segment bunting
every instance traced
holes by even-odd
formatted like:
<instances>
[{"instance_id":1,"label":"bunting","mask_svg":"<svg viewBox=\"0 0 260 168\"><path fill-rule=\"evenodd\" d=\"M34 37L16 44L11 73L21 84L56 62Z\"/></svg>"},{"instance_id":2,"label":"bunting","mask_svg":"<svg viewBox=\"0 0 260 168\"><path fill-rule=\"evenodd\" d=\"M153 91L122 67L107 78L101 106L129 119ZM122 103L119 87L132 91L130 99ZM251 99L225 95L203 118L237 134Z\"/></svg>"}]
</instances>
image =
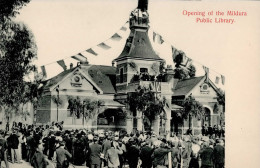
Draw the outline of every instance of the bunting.
<instances>
[{"instance_id":1,"label":"bunting","mask_svg":"<svg viewBox=\"0 0 260 168\"><path fill-rule=\"evenodd\" d=\"M113 40L118 41L122 39L122 37L117 33L116 33L110 38Z\"/></svg>"},{"instance_id":2,"label":"bunting","mask_svg":"<svg viewBox=\"0 0 260 168\"><path fill-rule=\"evenodd\" d=\"M106 44L103 42L97 45L97 46L103 49L107 50L111 48L111 47Z\"/></svg>"},{"instance_id":3,"label":"bunting","mask_svg":"<svg viewBox=\"0 0 260 168\"><path fill-rule=\"evenodd\" d=\"M70 57L77 60L81 62L82 63L88 63L88 61L86 57L80 53L78 54Z\"/></svg>"},{"instance_id":4,"label":"bunting","mask_svg":"<svg viewBox=\"0 0 260 168\"><path fill-rule=\"evenodd\" d=\"M64 60L60 60L56 62L62 67L64 71L67 70L67 66L65 64Z\"/></svg>"},{"instance_id":5,"label":"bunting","mask_svg":"<svg viewBox=\"0 0 260 168\"><path fill-rule=\"evenodd\" d=\"M120 29L120 30L125 31L128 29L124 26L123 25Z\"/></svg>"},{"instance_id":6,"label":"bunting","mask_svg":"<svg viewBox=\"0 0 260 168\"><path fill-rule=\"evenodd\" d=\"M163 44L164 42L164 41L161 35L157 34L157 41L159 44Z\"/></svg>"},{"instance_id":7,"label":"bunting","mask_svg":"<svg viewBox=\"0 0 260 168\"><path fill-rule=\"evenodd\" d=\"M225 83L225 78L222 74L221 77L223 86Z\"/></svg>"},{"instance_id":8,"label":"bunting","mask_svg":"<svg viewBox=\"0 0 260 168\"><path fill-rule=\"evenodd\" d=\"M43 77L47 78L47 74L46 71L45 66L41 66L41 70L42 70Z\"/></svg>"},{"instance_id":9,"label":"bunting","mask_svg":"<svg viewBox=\"0 0 260 168\"><path fill-rule=\"evenodd\" d=\"M219 83L219 79L221 79L217 76L216 75L215 83L218 84Z\"/></svg>"},{"instance_id":10,"label":"bunting","mask_svg":"<svg viewBox=\"0 0 260 168\"><path fill-rule=\"evenodd\" d=\"M91 48L90 48L85 51L89 53L90 53L96 56L99 55Z\"/></svg>"},{"instance_id":11,"label":"bunting","mask_svg":"<svg viewBox=\"0 0 260 168\"><path fill-rule=\"evenodd\" d=\"M178 50L172 46L171 45L172 51L172 56L173 62L176 57L178 53Z\"/></svg>"},{"instance_id":12,"label":"bunting","mask_svg":"<svg viewBox=\"0 0 260 168\"><path fill-rule=\"evenodd\" d=\"M203 68L205 72L206 77L206 81L208 84L209 78L209 73L208 75L209 71L209 68L204 66L203 64Z\"/></svg>"},{"instance_id":13,"label":"bunting","mask_svg":"<svg viewBox=\"0 0 260 168\"><path fill-rule=\"evenodd\" d=\"M153 42L155 42L156 37L156 33L154 31L153 33Z\"/></svg>"}]
</instances>

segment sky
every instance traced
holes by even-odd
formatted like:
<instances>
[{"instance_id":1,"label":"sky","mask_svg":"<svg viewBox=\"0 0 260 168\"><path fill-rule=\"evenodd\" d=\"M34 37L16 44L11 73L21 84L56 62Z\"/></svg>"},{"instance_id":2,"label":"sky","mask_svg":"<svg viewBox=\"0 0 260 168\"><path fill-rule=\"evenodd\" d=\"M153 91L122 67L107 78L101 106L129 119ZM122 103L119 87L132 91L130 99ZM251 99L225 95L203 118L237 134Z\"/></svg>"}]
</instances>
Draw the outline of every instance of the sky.
<instances>
[{"instance_id":1,"label":"sky","mask_svg":"<svg viewBox=\"0 0 260 168\"><path fill-rule=\"evenodd\" d=\"M153 44L154 48L161 58L164 58L169 65L172 64L170 46L172 45L176 48L185 52L187 56L194 60L194 63L197 69L197 76L205 75L202 69L202 65L209 67L210 77L214 83L216 75L225 75L225 85L218 84L218 87L225 88L227 104L226 107L226 127L228 135L226 143L227 155L227 167L259 167L259 161L250 155L246 155L241 153L255 153L255 156L260 156L259 135L260 121L259 105L260 95L260 46L260 1L205 1L201 2L187 1L155 0L150 0L148 10L150 17L150 34L154 31L158 33L164 38L165 42L163 45ZM68 67L71 62L76 63L69 57L83 51L95 46L100 43L105 41L117 32L124 38L118 42L110 42L112 49L105 51L98 51L99 55L95 57L91 56L88 57L90 64L94 64L111 65L111 61L117 57L122 50L129 31L123 32L119 30L125 23L128 19L131 11L136 8L138 0L33 0L27 6L22 9L19 16L17 16L17 20L24 22L30 28L34 35L38 48L38 60L35 62L39 67L45 64L48 77L49 78L61 72L62 68L55 62L64 58ZM233 19L236 21L232 24L226 23L196 23L196 18L205 19ZM214 12L214 16L188 16L182 14L185 10L191 12ZM226 16L226 11L233 11L246 12L248 16ZM225 16L216 16L215 11L221 11L225 13ZM244 162L237 162L240 160Z\"/></svg>"},{"instance_id":2,"label":"sky","mask_svg":"<svg viewBox=\"0 0 260 168\"><path fill-rule=\"evenodd\" d=\"M77 62L69 57L75 55L109 39L113 34L117 32L123 37L121 41L109 43L112 48L106 51L99 51L97 56L88 55L90 64L111 65L111 61L119 55L123 48L125 41L129 34L129 29L125 32L119 30L129 18L130 12L137 7L137 0L78 0L74 1L70 0L32 0L28 5L21 10L20 14L17 18L18 21L23 21L33 32L38 49L38 60L34 63L39 66L45 65L47 72L47 78L51 78L61 72L62 68L55 62L63 58L68 67L71 62L75 64ZM207 18L200 16L188 16L183 14L183 11L196 12L207 12L213 10L215 11L219 9L218 4L208 3L209 7L205 8L205 3L197 2L187 2L163 0L150 0L148 10L150 17L150 26L149 34L152 42L152 33L155 32L161 35L166 42L161 45L153 43L154 48L161 58L165 58L167 65L173 65L171 54L171 45L180 50L184 51L188 57L192 59L197 71L197 76L201 76L205 74L202 64L210 69L210 79L214 82L216 77L221 75L226 76L225 71L227 58L234 47L233 43L237 42L237 35L241 28L240 26L246 22L246 17L242 17L237 20L236 25L222 24L196 23L196 18ZM228 5L232 10L237 10L237 6ZM224 88L220 81L218 87Z\"/></svg>"}]
</instances>

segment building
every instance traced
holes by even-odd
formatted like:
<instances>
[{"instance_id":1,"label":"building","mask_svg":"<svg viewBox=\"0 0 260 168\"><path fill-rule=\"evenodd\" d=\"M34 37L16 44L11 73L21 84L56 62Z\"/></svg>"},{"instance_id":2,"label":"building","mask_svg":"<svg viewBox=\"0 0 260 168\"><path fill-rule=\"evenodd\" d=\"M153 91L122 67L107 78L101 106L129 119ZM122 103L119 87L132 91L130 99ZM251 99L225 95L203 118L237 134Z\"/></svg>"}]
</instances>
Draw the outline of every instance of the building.
<instances>
[{"instance_id":1,"label":"building","mask_svg":"<svg viewBox=\"0 0 260 168\"><path fill-rule=\"evenodd\" d=\"M167 104L164 108L162 113L156 115L150 123L152 130L156 133L168 134L175 129L176 130L180 124L174 115L174 111L180 111L182 108L181 103L186 97L192 93L198 101L202 102L207 115L202 119L200 124L194 120L194 125L198 130L201 125L206 123L210 125L220 124L219 113L214 113L213 108L217 101L217 89L211 81L205 83L207 77L197 77L182 81L174 79L174 71L170 66L165 69L162 68L164 60L155 53L148 36L149 26L149 15L147 11L147 1L139 1L137 9L133 10L130 15L129 23L129 27L131 31L124 47L120 55L113 60L112 66L95 65L91 65L87 63L82 63L77 66L64 71L58 75L46 81L44 87L44 95L37 110L36 117L36 124L43 124L64 121L64 128L71 128L104 129L116 130L124 129L129 133L135 130L141 131L145 130L145 118L142 112L137 110L130 110L129 97L140 87L144 87L149 88L152 93L164 99ZM187 121L184 121L184 128L187 128ZM208 86L208 91L204 88Z\"/></svg>"}]
</instances>

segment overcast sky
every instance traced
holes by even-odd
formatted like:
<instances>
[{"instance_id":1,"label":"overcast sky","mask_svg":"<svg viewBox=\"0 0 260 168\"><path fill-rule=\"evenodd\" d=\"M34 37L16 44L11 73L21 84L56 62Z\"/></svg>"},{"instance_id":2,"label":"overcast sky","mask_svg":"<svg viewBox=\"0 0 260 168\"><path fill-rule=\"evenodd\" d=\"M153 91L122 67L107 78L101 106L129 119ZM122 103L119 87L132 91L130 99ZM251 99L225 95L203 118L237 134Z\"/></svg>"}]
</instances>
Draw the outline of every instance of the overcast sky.
<instances>
[{"instance_id":1,"label":"overcast sky","mask_svg":"<svg viewBox=\"0 0 260 168\"><path fill-rule=\"evenodd\" d=\"M38 49L38 61L34 62L39 66L46 65L47 74L49 78L61 72L62 68L54 62L64 58L68 67L70 62L76 63L73 59L66 59L71 56L83 51L100 43L110 38L114 33L118 32L124 38L118 42L109 43L112 48L106 51L98 51L99 55L94 57L90 55L89 60L90 64L94 64L111 65L111 61L119 55L122 50L129 33L129 30L125 32L119 30L122 25L128 20L130 12L137 6L137 0L39 0L32 0L28 5L21 10L21 14L16 18L27 24L34 34ZM226 12L227 10L242 11L248 12L244 5L235 5L231 3L187 2L163 0L149 0L148 11L150 15L150 35L154 31L160 34L166 41L163 45L153 44L156 51L160 56L166 60L167 64L173 64L171 56L171 45L185 52L188 57L192 58L197 69L197 76L205 75L201 65L209 66L211 80L215 82L215 77L222 75L226 76L227 64L232 58L239 57L253 42L250 37L255 27L249 27L245 26L253 23L248 17L235 17L235 24L230 24L224 23L220 24L214 23L196 23L196 18L206 18L209 16L191 16L183 15L184 10L191 12L204 12L220 10ZM246 6L252 10L256 10L253 4L247 3ZM223 18L231 18L224 15ZM255 19L251 14L250 18Z\"/></svg>"}]
</instances>

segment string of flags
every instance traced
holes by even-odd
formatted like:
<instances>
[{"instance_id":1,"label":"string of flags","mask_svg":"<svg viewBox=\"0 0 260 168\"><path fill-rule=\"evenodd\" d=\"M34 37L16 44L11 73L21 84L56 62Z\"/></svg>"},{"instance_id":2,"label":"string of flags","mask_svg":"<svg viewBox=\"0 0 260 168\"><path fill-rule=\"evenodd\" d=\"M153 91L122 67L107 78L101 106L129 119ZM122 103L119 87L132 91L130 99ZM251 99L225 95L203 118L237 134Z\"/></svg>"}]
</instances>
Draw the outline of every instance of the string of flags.
<instances>
[{"instance_id":1,"label":"string of flags","mask_svg":"<svg viewBox=\"0 0 260 168\"><path fill-rule=\"evenodd\" d=\"M100 43L81 52L77 54L57 61L52 63L56 63L60 66L66 71L67 67L64 61L65 59L72 58L80 62L81 63L88 63L88 58L87 60L86 54L89 54L93 56L97 56L99 55L97 51L95 51L99 48L104 50L108 50L112 48L112 46L110 46L108 42L109 40L116 41L116 42L121 40L123 38L122 37L119 32L116 32L108 39ZM182 51L177 49L172 45L165 40L160 34L154 31L153 32L153 42L156 43L161 44L166 43L170 44L172 53L172 58L173 62L179 62L181 66L188 69L190 65L191 65L193 61L191 58L187 57L185 53ZM225 76L221 75L222 74L216 73L220 75L217 75L214 83L219 84L220 79L223 86L225 83ZM209 68L195 61L197 63L201 65L205 72L206 80L207 82L209 79ZM127 25L129 21L128 21L118 30L122 32L127 32ZM46 68L44 67L50 64L45 65L41 66L42 73L44 77L47 77Z\"/></svg>"},{"instance_id":2,"label":"string of flags","mask_svg":"<svg viewBox=\"0 0 260 168\"><path fill-rule=\"evenodd\" d=\"M170 44L172 53L172 58L173 62L179 62L181 66L185 68L189 68L189 67L193 61L191 58L187 57L185 53L182 51L177 49L172 45L166 41L165 40L160 34L154 31L153 32L153 42L160 44L163 44L165 42L169 44ZM214 83L219 84L219 80L221 79L221 82L223 86L225 83L225 76L222 75L216 72L216 73L220 75L217 75ZM205 72L206 80L208 83L209 77L209 68L196 61L195 62L201 65Z\"/></svg>"},{"instance_id":3,"label":"string of flags","mask_svg":"<svg viewBox=\"0 0 260 168\"><path fill-rule=\"evenodd\" d=\"M108 39L100 43L95 46L89 48L75 55L59 60L55 62L50 63L46 65L42 65L41 68L42 73L43 77L47 78L46 67L46 66L51 64L56 63L64 69L62 70L67 70L67 67L64 60L70 58L72 58L80 62L81 63L88 63L88 60L85 53L86 53L90 54L94 56L98 56L99 55L97 51L93 48L97 47L100 48L104 50L108 50L112 48L107 42L110 40L115 41L119 41L123 38L122 37L119 32L116 32ZM121 32L125 32L127 31L127 27L126 27L129 21L128 21L119 29Z\"/></svg>"}]
</instances>

